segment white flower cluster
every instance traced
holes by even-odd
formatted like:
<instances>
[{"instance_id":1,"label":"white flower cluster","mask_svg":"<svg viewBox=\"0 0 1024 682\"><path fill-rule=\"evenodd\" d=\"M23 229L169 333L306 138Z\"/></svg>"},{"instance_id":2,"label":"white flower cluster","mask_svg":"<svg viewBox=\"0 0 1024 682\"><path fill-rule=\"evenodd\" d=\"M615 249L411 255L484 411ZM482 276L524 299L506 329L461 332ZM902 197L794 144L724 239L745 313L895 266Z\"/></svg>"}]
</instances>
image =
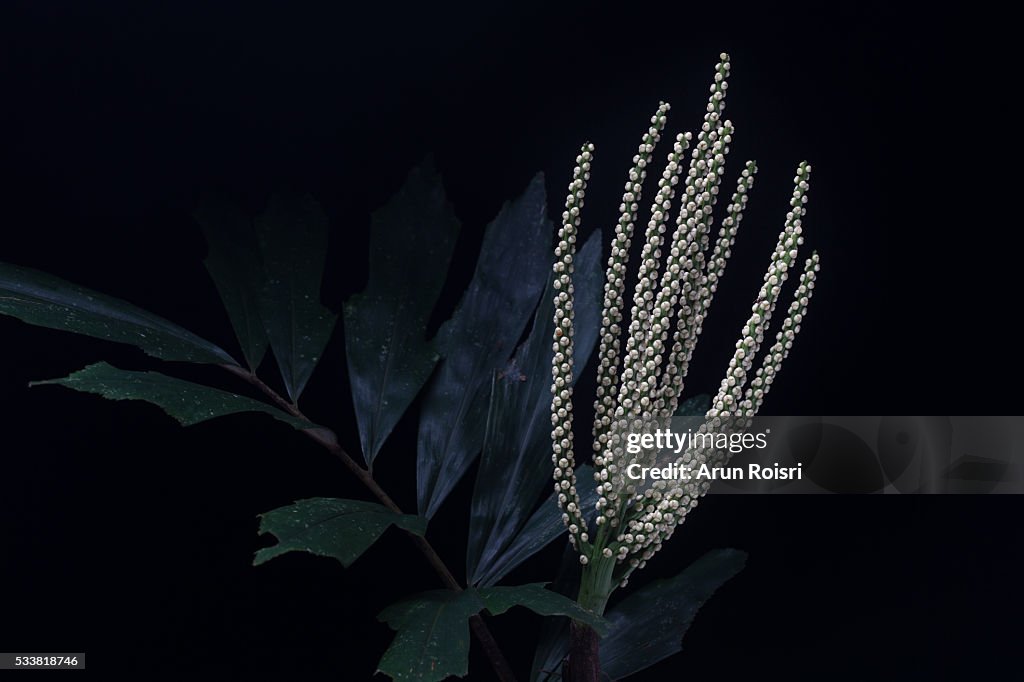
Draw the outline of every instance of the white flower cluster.
<instances>
[{"instance_id":1,"label":"white flower cluster","mask_svg":"<svg viewBox=\"0 0 1024 682\"><path fill-rule=\"evenodd\" d=\"M563 521L569 529L571 541L588 542L588 536L580 507L580 499L576 486L572 423L573 343L574 328L573 289L572 277L581 209L583 205L593 154L593 144L585 144L577 157L572 181L569 186L562 226L559 231L555 254L554 273L555 304L552 373L552 458L554 465L555 488L559 504L563 511Z\"/></svg>"},{"instance_id":2,"label":"white flower cluster","mask_svg":"<svg viewBox=\"0 0 1024 682\"><path fill-rule=\"evenodd\" d=\"M718 430L724 423L732 430L743 429L758 411L785 359L799 330L812 294L820 260L816 252L808 258L782 327L776 336L776 342L764 357L749 386L747 379L768 328L789 269L796 261L798 247L803 243L801 217L805 213L810 165L802 163L794 180L795 187L785 227L780 235L761 289L752 307L751 316L745 324L719 391L706 415L701 431ZM706 480L683 481L674 479L669 481L659 480L633 500L632 514L628 522L629 530L616 538L619 560L629 559L629 565L622 576L625 581L632 571L643 566L661 547L709 488L710 482ZM714 466L724 463L728 453L708 448L686 451L674 464L695 469L705 462Z\"/></svg>"},{"instance_id":3,"label":"white flower cluster","mask_svg":"<svg viewBox=\"0 0 1024 682\"><path fill-rule=\"evenodd\" d=\"M730 70L729 56L723 53L717 66L704 120L691 151L692 134L677 135L658 182L643 245L623 351L622 345L625 278L645 178L666 123L669 105L660 104L633 160L625 187L608 263L601 325L592 448L598 494L595 536L592 540L578 496L572 430L573 296L572 275L580 217L593 156L593 145L585 144L577 158L555 253L555 302L552 378L552 455L556 493L571 540L583 563L611 560L625 564L616 576L623 582L662 546L707 488L706 482L659 481L641 491L624 472L639 456L626 454L622 436L632 427L670 416L676 411L702 325L728 261L758 167L752 160L744 164L714 244L711 239L715 208L734 131L731 121L722 120ZM726 418L751 419L758 411L800 328L813 289L818 255L809 257L783 326L751 380L747 381L802 240L802 228L811 166L804 162L798 167L790 210L763 283L707 419L717 423ZM687 451L678 462L688 466L712 460L718 453ZM671 239L664 238L674 201L678 212Z\"/></svg>"}]
</instances>

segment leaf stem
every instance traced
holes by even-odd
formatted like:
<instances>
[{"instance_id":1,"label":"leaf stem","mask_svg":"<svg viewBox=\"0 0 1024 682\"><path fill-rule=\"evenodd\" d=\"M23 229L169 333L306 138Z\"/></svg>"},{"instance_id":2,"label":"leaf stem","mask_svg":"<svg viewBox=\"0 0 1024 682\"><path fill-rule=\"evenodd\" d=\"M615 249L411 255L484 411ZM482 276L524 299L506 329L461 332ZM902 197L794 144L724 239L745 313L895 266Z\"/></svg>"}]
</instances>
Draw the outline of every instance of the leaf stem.
<instances>
[{"instance_id":1,"label":"leaf stem","mask_svg":"<svg viewBox=\"0 0 1024 682\"><path fill-rule=\"evenodd\" d=\"M309 437L337 457L370 491L381 503L395 513L405 514L398 505L374 479L371 472L358 464L338 442L336 434L326 427L302 430ZM478 614L470 618L471 630L485 651L500 682L516 682L511 667L482 617ZM239 366L222 364L222 368L252 385L266 395L279 407L298 419L310 421L295 404L284 398L252 372ZM423 555L447 588L457 592L464 590L427 539L405 530L407 535Z\"/></svg>"}]
</instances>

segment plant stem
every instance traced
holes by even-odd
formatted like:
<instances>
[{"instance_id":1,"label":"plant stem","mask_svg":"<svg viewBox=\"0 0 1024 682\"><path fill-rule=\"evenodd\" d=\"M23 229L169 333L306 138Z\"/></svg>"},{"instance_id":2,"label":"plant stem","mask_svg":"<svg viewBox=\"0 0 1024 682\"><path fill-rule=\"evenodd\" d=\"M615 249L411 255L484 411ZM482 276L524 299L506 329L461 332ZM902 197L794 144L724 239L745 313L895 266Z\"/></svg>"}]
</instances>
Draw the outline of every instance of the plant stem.
<instances>
[{"instance_id":1,"label":"plant stem","mask_svg":"<svg viewBox=\"0 0 1024 682\"><path fill-rule=\"evenodd\" d=\"M574 620L570 622L569 655L564 666L564 679L568 682L600 682L599 634L588 625Z\"/></svg>"},{"instance_id":2,"label":"plant stem","mask_svg":"<svg viewBox=\"0 0 1024 682\"><path fill-rule=\"evenodd\" d=\"M570 632L569 653L565 668L565 679L569 682L599 682L601 676L600 665L599 634L589 626L574 620L570 622ZM584 608L602 616L612 590L614 569L616 564L615 558L605 558L595 550L596 559L592 558L583 570L577 602Z\"/></svg>"},{"instance_id":3,"label":"plant stem","mask_svg":"<svg viewBox=\"0 0 1024 682\"><path fill-rule=\"evenodd\" d=\"M327 427L302 430L306 435L337 457L373 494L383 505L396 513L405 514L397 504L375 480L370 472L353 459L338 442L336 434ZM500 682L515 682L515 677L508 662L482 617L478 613L470 618L471 630L483 648ZM267 396L279 407L298 419L310 421L299 409L296 404L289 402L264 382L254 373L240 367L226 364L221 367L251 384ZM423 555L447 588L457 592L464 591L462 587L426 538L407 531L407 535Z\"/></svg>"}]
</instances>

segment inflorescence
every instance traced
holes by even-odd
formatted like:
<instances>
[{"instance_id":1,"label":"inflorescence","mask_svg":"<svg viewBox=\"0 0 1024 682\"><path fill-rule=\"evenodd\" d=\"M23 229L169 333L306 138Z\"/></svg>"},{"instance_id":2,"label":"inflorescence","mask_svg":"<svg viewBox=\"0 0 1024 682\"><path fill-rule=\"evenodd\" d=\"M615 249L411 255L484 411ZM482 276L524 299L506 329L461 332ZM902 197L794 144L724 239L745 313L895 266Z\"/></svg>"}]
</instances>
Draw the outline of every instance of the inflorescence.
<instances>
[{"instance_id":1,"label":"inflorescence","mask_svg":"<svg viewBox=\"0 0 1024 682\"><path fill-rule=\"evenodd\" d=\"M624 322L627 263L641 204L642 188L667 121L669 105L661 102L633 160L624 189L607 268L601 324L592 448L598 496L593 527L589 528L577 487L573 434L573 261L595 146L585 143L577 157L555 252L555 300L552 377L552 455L556 495L570 539L583 564L602 558L622 564L615 574L622 583L656 553L707 490L708 482L658 481L642 490L624 472L639 456L626 454L623 439L630 426L668 417L676 412L702 325L728 261L758 167L750 160L743 166L714 242L711 237L714 215L734 130L732 122L723 119L730 67L729 56L723 53L717 66L703 123L696 136L687 133L676 135L651 204L628 322ZM797 289L773 345L752 371L790 271L797 267L811 168L805 161L797 169L790 209L764 279L706 420L749 420L758 412L800 329L813 289L819 260L816 252L806 259ZM677 462L689 466L723 456L719 452L686 451ZM677 212L673 231L666 239L672 210Z\"/></svg>"}]
</instances>

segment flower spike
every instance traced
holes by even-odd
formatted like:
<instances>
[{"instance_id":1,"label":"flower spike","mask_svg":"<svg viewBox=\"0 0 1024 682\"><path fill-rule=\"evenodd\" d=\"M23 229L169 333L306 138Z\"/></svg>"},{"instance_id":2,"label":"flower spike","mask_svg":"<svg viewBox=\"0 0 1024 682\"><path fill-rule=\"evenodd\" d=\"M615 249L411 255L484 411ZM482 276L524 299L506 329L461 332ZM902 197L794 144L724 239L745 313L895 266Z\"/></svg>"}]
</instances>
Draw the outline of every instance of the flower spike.
<instances>
[{"instance_id":1,"label":"flower spike","mask_svg":"<svg viewBox=\"0 0 1024 682\"><path fill-rule=\"evenodd\" d=\"M697 134L677 134L659 177L647 224L628 321L624 320L627 266L644 183L667 120L668 104L661 102L633 160L625 186L608 262L601 320L592 447L597 493L595 530L587 526L577 488L572 403L574 317L572 276L580 219L593 158L593 145L585 144L577 157L556 246L551 418L555 492L570 539L587 574L611 577L623 584L659 550L707 491L708 481L658 480L641 488L625 473L632 464L647 465L644 454L630 454L624 445L625 434L636 427L671 417L677 409L697 340L728 261L758 168L752 160L744 165L712 245L715 210L735 127L722 118L731 64L725 52L717 65L703 122ZM702 431L736 420L745 429L759 410L804 321L819 265L817 252L806 258L797 288L771 348L753 370L789 273L796 264L803 233L811 166L805 162L797 168L790 210L760 287ZM728 457L710 447L685 449L674 464L694 467ZM675 210L675 226L670 236L665 232Z\"/></svg>"}]
</instances>

